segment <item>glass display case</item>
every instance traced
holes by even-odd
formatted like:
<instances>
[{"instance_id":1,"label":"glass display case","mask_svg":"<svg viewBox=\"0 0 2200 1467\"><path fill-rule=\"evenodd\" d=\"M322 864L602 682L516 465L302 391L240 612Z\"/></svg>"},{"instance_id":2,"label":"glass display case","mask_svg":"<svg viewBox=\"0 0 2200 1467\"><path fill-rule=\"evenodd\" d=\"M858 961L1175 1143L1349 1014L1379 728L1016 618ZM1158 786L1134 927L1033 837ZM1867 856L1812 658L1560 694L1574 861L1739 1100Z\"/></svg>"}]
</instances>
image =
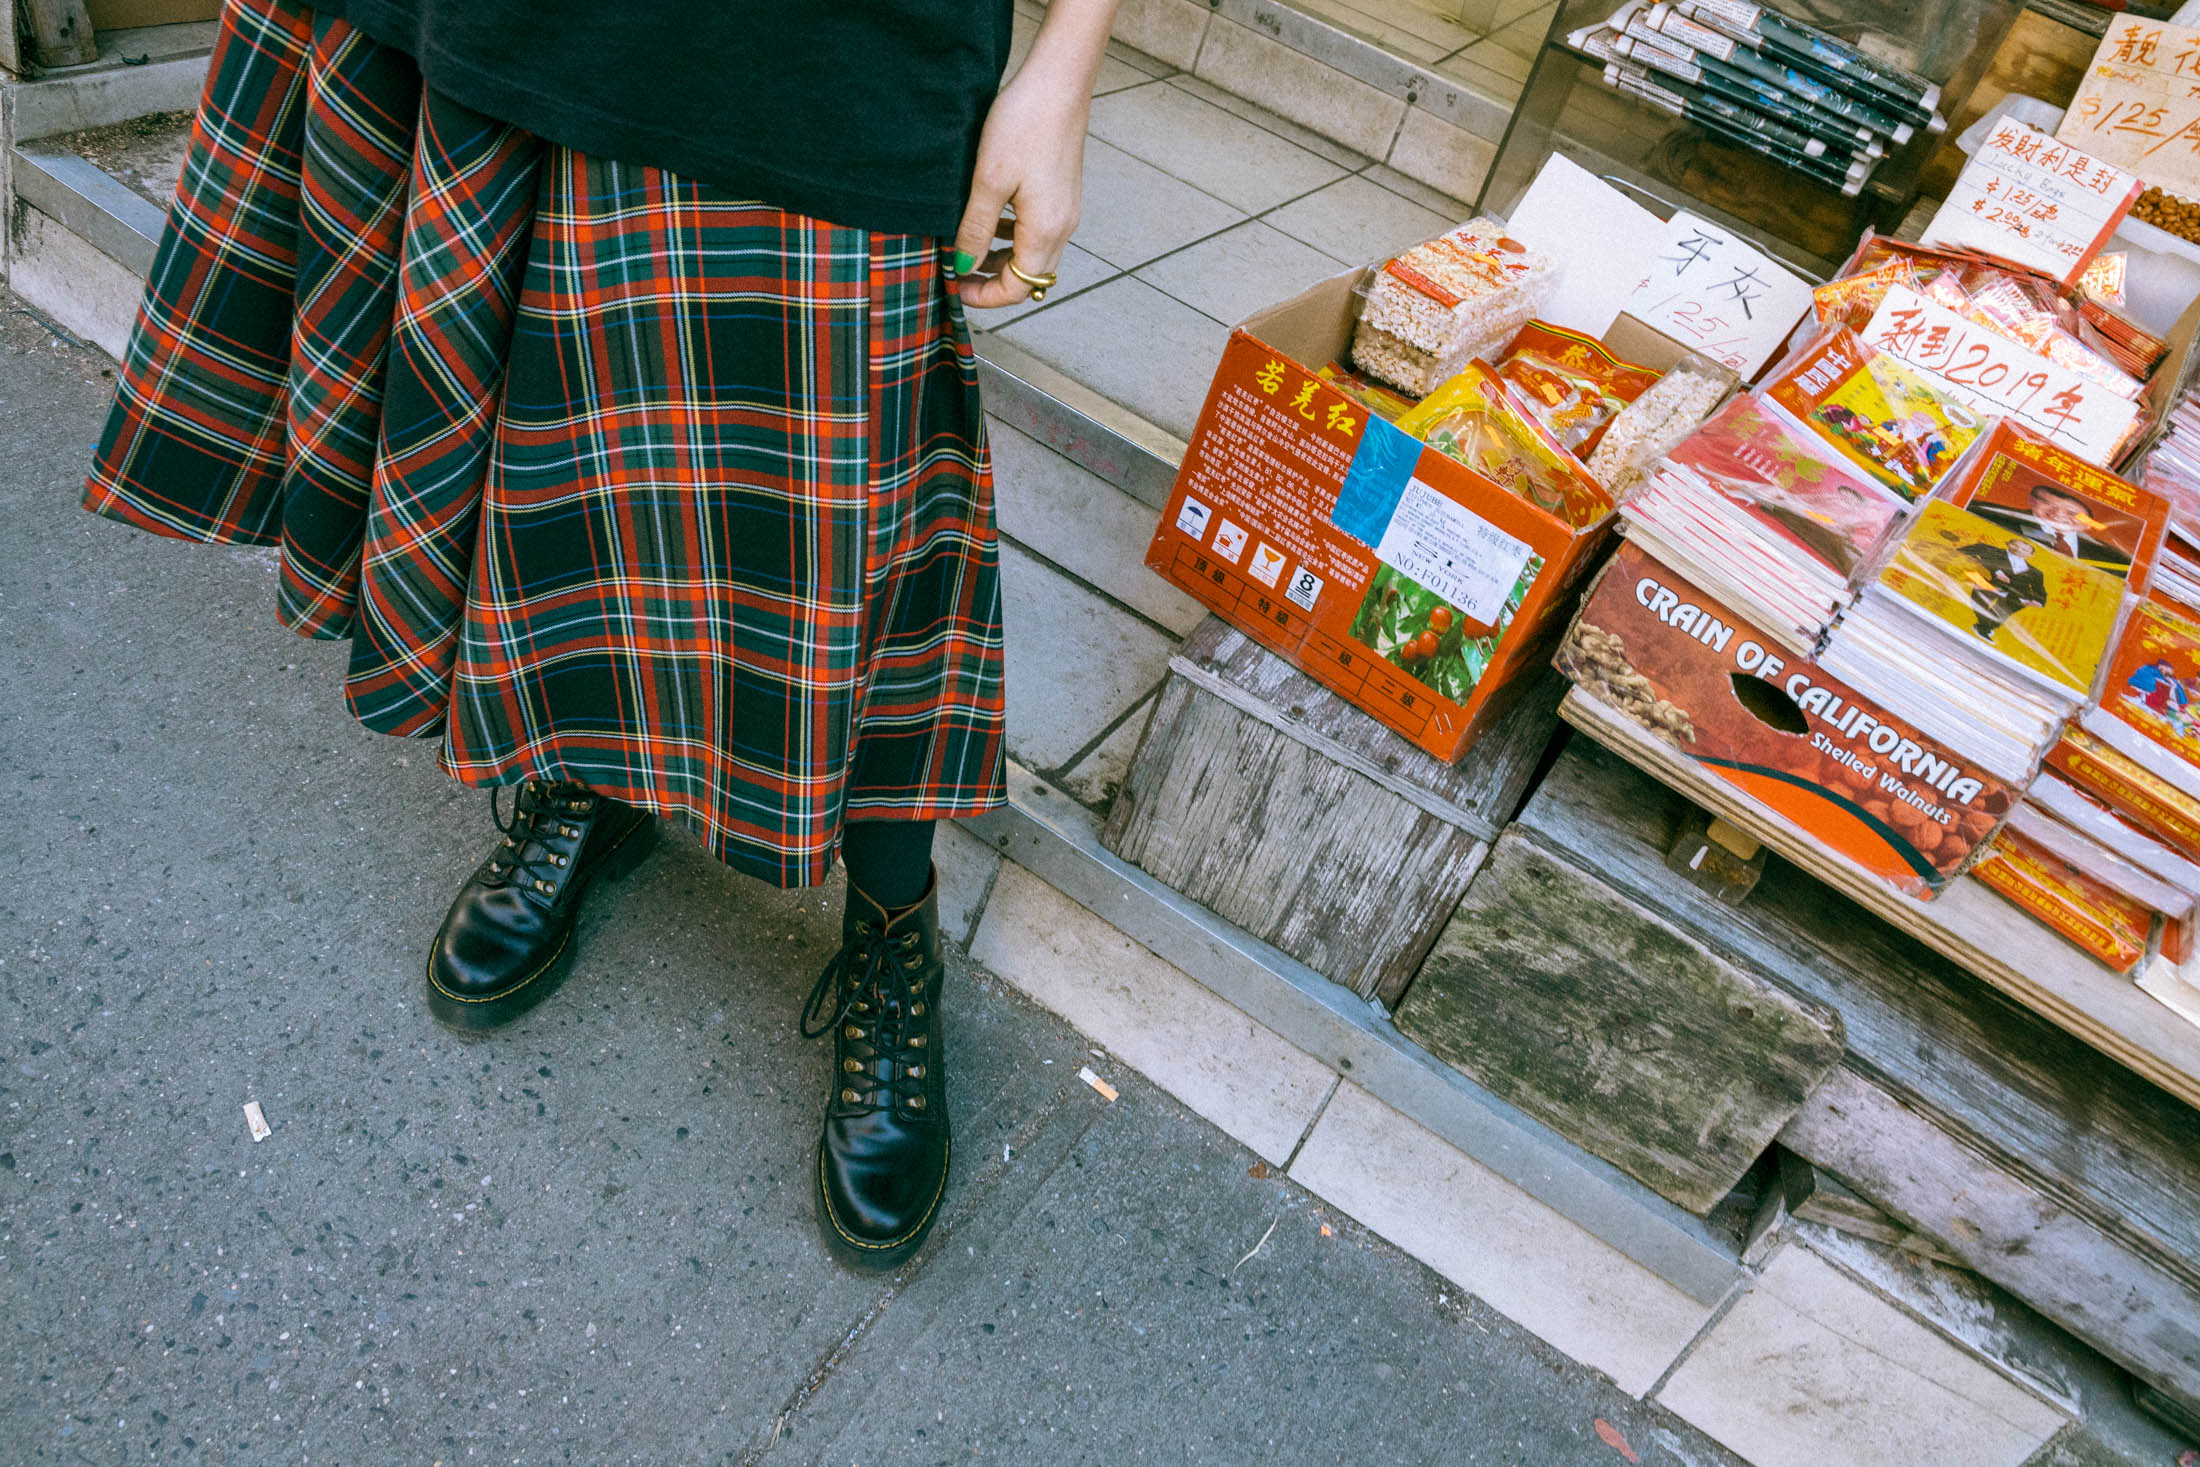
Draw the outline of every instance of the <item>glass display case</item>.
<instances>
[{"instance_id":1,"label":"glass display case","mask_svg":"<svg viewBox=\"0 0 2200 1467\"><path fill-rule=\"evenodd\" d=\"M1687 120L1606 83L1607 61L1569 44L1569 37L1605 22L1620 8L1619 0L1561 0L1483 188L1477 208L1507 214L1552 152L1560 153L1638 194L1661 214L1681 207L1742 231L1768 251L1812 275L1823 278L1846 257L1865 226L1892 233L1917 198L1920 171L1946 136L1923 128L1884 156L1854 191L1738 144L1699 121ZM2023 5L2022 0L1779 0L1778 11L1826 31L1880 62L1919 74L1939 86L1938 112L1955 119Z\"/></svg>"}]
</instances>

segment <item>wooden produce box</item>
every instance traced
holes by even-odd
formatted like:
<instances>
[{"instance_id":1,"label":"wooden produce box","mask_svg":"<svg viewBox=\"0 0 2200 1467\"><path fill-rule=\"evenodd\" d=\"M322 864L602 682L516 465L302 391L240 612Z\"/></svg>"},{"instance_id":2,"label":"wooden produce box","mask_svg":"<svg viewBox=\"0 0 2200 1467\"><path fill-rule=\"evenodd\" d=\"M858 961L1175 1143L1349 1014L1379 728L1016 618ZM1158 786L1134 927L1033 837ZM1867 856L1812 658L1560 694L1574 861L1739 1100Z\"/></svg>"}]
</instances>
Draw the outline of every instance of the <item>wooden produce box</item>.
<instances>
[{"instance_id":1,"label":"wooden produce box","mask_svg":"<svg viewBox=\"0 0 2200 1467\"><path fill-rule=\"evenodd\" d=\"M1668 1196L1697 1208L1765 1131L1884 1212L2177 1400L2200 1404L2200 1111L2002 994L1783 859L1771 859L1754 893L1736 907L1669 870L1665 855L1690 803L1588 739L1573 738L1540 781L1397 1012L1398 1028L1547 1124ZM1809 1034L1820 1025L1838 1061L1821 1072L1825 1051ZM1750 993L1772 993L1784 1013L1761 1007Z\"/></svg>"},{"instance_id":2,"label":"wooden produce box","mask_svg":"<svg viewBox=\"0 0 2200 1467\"><path fill-rule=\"evenodd\" d=\"M1394 1004L1521 799L1556 728L1554 710L1565 682L1547 670L1526 680L1529 691L1457 765L1434 757L1212 616L1182 646L1100 838L1107 849L1361 996Z\"/></svg>"}]
</instances>

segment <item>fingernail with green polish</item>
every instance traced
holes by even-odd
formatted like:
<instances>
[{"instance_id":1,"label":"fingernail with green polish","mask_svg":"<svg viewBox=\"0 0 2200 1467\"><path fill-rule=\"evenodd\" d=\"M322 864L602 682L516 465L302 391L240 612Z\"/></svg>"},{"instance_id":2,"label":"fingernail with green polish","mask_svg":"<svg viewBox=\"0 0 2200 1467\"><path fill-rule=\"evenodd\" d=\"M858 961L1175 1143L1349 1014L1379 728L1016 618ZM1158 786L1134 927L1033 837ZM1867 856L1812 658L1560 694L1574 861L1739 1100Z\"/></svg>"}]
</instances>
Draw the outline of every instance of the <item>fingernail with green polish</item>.
<instances>
[{"instance_id":1,"label":"fingernail with green polish","mask_svg":"<svg viewBox=\"0 0 2200 1467\"><path fill-rule=\"evenodd\" d=\"M971 253L958 250L955 256L956 269L958 274L968 274L973 271L977 262L975 257Z\"/></svg>"}]
</instances>

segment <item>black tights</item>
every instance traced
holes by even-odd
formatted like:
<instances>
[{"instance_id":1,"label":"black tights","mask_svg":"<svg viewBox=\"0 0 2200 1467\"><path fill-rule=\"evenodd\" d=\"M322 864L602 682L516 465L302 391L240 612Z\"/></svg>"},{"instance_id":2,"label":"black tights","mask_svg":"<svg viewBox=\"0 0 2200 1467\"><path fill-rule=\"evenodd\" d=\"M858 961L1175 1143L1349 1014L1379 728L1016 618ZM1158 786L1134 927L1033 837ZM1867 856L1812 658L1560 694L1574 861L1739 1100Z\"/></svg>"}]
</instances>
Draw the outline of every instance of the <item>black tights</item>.
<instances>
[{"instance_id":1,"label":"black tights","mask_svg":"<svg viewBox=\"0 0 2200 1467\"><path fill-rule=\"evenodd\" d=\"M924 898L931 875L931 854L936 822L881 819L849 821L843 830L842 857L852 886L889 911L912 905Z\"/></svg>"}]
</instances>

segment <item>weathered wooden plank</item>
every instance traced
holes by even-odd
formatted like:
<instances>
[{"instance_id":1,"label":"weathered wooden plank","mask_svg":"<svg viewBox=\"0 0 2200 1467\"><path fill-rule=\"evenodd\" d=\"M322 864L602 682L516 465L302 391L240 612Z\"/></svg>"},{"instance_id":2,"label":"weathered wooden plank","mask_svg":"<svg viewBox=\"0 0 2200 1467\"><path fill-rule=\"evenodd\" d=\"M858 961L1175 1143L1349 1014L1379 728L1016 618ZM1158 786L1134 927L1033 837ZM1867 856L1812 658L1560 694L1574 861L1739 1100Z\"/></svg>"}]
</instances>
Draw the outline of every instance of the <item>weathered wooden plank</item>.
<instances>
[{"instance_id":1,"label":"weathered wooden plank","mask_svg":"<svg viewBox=\"0 0 2200 1467\"><path fill-rule=\"evenodd\" d=\"M1897 890L1847 859L1801 836L1791 824L1642 731L1640 726L1577 688L1562 705L1567 720L1678 791L1745 830L1828 886L1925 943L2043 1017L2190 1104L2200 1106L2200 1027L2178 1021L2127 977L2116 974L1974 880L1960 878L1929 903Z\"/></svg>"},{"instance_id":2,"label":"weathered wooden plank","mask_svg":"<svg viewBox=\"0 0 2200 1467\"><path fill-rule=\"evenodd\" d=\"M82 0L18 0L27 21L33 61L39 66L50 68L85 64L97 59L97 38Z\"/></svg>"},{"instance_id":3,"label":"weathered wooden plank","mask_svg":"<svg viewBox=\"0 0 2200 1467\"><path fill-rule=\"evenodd\" d=\"M1370 778L1178 676L1166 683L1103 835L1107 847L1158 879L1363 996L1392 1000L1408 981L1487 852L1485 841L1378 786Z\"/></svg>"},{"instance_id":4,"label":"weathered wooden plank","mask_svg":"<svg viewBox=\"0 0 2200 1467\"><path fill-rule=\"evenodd\" d=\"M1840 1018L1726 962L1689 935L1563 858L1555 859L1517 827L1503 835L1395 1014L1398 1028L1488 1088L1680 1205L1705 1215L1732 1189L1815 1085L1841 1060L1843 1044Z\"/></svg>"},{"instance_id":5,"label":"weathered wooden plank","mask_svg":"<svg viewBox=\"0 0 2200 1467\"><path fill-rule=\"evenodd\" d=\"M1848 1067L1873 1079L2055 1202L2167 1272L2200 1288L2200 1113L2037 1016L1785 861L1774 859L1749 902L1730 908L1680 881L1663 867L1664 846L1688 802L1586 739L1570 743L1519 818L1551 848L1705 941L1729 958L1841 1013L1847 1029ZM1892 1212L1889 1198L1857 1188Z\"/></svg>"},{"instance_id":6,"label":"weathered wooden plank","mask_svg":"<svg viewBox=\"0 0 2200 1467\"><path fill-rule=\"evenodd\" d=\"M1844 1067L1836 1071L1782 1130L1781 1143L1840 1177L1901 1220L1940 1240L1949 1253L2164 1392L2185 1402L2200 1402L2200 1293L2190 1281L2137 1256L2092 1223L1964 1143L1880 1085Z\"/></svg>"},{"instance_id":7,"label":"weathered wooden plank","mask_svg":"<svg viewBox=\"0 0 2200 1467\"><path fill-rule=\"evenodd\" d=\"M1963 1266L1938 1241L1903 1224L1798 1154L1783 1147L1778 1149L1780 1206L1797 1222L1817 1225L1879 1245L1890 1247L1909 1257L1947 1266Z\"/></svg>"},{"instance_id":8,"label":"weathered wooden plank","mask_svg":"<svg viewBox=\"0 0 2200 1467\"><path fill-rule=\"evenodd\" d=\"M1551 672L1455 764L1435 758L1220 620L1212 616L1195 628L1173 659L1171 668L1250 714L1352 768L1390 792L1490 841L1517 808L1554 731L1553 709L1566 684Z\"/></svg>"}]
</instances>

